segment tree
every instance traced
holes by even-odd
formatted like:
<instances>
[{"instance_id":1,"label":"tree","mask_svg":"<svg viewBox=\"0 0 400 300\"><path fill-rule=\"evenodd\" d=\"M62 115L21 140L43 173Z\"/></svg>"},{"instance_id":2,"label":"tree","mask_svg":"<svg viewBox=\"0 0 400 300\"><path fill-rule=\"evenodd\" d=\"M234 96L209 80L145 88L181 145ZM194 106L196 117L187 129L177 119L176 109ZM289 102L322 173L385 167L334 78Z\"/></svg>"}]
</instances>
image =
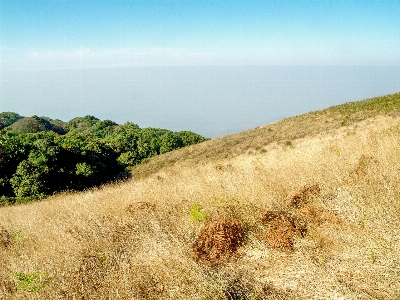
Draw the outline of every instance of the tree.
<instances>
[{"instance_id":1,"label":"tree","mask_svg":"<svg viewBox=\"0 0 400 300\"><path fill-rule=\"evenodd\" d=\"M187 146L203 142L207 140L207 139L200 135L190 131L182 131L177 133L180 138L182 141L182 146Z\"/></svg>"},{"instance_id":2,"label":"tree","mask_svg":"<svg viewBox=\"0 0 400 300\"><path fill-rule=\"evenodd\" d=\"M16 113L12 112L3 112L1 113L0 114L0 124L2 124L3 128L11 125L23 117ZM2 129L0 125L0 130Z\"/></svg>"},{"instance_id":3,"label":"tree","mask_svg":"<svg viewBox=\"0 0 400 300\"><path fill-rule=\"evenodd\" d=\"M36 116L25 118L13 113L1 113L1 126L11 123L10 130L0 130L0 203L20 201L25 199L38 198L63 190L81 190L126 177L127 167L137 165L144 159L204 140L204 138L192 132L173 132L165 129L151 128L142 129L137 125L129 122L121 125L109 120L102 121L92 116L87 116L73 119L67 123L45 117Z\"/></svg>"},{"instance_id":4,"label":"tree","mask_svg":"<svg viewBox=\"0 0 400 300\"><path fill-rule=\"evenodd\" d=\"M30 140L28 137L21 134L13 133L12 132L0 131L0 195L13 196L13 192L10 180L16 171L19 164L23 160L27 159L30 149Z\"/></svg>"},{"instance_id":5,"label":"tree","mask_svg":"<svg viewBox=\"0 0 400 300\"><path fill-rule=\"evenodd\" d=\"M159 149L160 154L162 154L179 148L182 147L182 141L177 134L176 134L172 132L167 132L160 137L160 151Z\"/></svg>"}]
</instances>

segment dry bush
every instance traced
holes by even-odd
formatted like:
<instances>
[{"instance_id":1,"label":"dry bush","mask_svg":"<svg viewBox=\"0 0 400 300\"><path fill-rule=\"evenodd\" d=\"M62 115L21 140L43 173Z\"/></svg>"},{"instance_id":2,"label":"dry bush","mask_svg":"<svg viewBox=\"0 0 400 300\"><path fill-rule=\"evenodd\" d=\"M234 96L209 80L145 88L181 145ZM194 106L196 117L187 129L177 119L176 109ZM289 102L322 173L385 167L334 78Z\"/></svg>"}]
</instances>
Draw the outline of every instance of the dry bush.
<instances>
[{"instance_id":1,"label":"dry bush","mask_svg":"<svg viewBox=\"0 0 400 300\"><path fill-rule=\"evenodd\" d=\"M211 264L215 264L221 259L228 258L236 254L238 247L242 245L244 236L244 230L241 222L235 219L224 219L213 221L208 224L202 229L193 245L194 255L195 259Z\"/></svg>"},{"instance_id":2,"label":"dry bush","mask_svg":"<svg viewBox=\"0 0 400 300\"><path fill-rule=\"evenodd\" d=\"M333 212L328 210L321 207L317 207L314 200L320 195L322 190L320 184L316 183L312 184L308 183L299 190L295 192L291 195L285 200L285 204L289 209L293 210L293 214L294 214L308 221L317 225L320 225L326 222L336 223L340 223L340 218Z\"/></svg>"},{"instance_id":3,"label":"dry bush","mask_svg":"<svg viewBox=\"0 0 400 300\"><path fill-rule=\"evenodd\" d=\"M340 219L334 212L321 208L309 204L296 210L296 213L301 216L309 222L310 222L316 225L321 225L327 222L335 224L339 224L341 220Z\"/></svg>"},{"instance_id":4,"label":"dry bush","mask_svg":"<svg viewBox=\"0 0 400 300\"><path fill-rule=\"evenodd\" d=\"M272 248L293 251L294 249L294 241L296 237L303 238L307 233L309 223L320 225L326 222L339 223L340 219L332 212L322 208L316 207L313 200L320 194L321 188L318 183L312 184L308 183L300 189L289 196L284 202L287 208L287 211L272 210L267 211L261 215L261 221L267 225L267 232L263 238L266 243Z\"/></svg>"},{"instance_id":5,"label":"dry bush","mask_svg":"<svg viewBox=\"0 0 400 300\"><path fill-rule=\"evenodd\" d=\"M1 271L0 273L0 279L1 277L0 284L0 299L5 300L7 299L4 295L14 295L17 291L17 286L15 282L15 279L8 276L3 276L7 274L1 274Z\"/></svg>"},{"instance_id":6,"label":"dry bush","mask_svg":"<svg viewBox=\"0 0 400 300\"><path fill-rule=\"evenodd\" d=\"M369 155L362 154L359 159L357 164L356 165L350 172L350 176L351 176L354 178L366 176L368 169L372 164L376 164L378 163L376 159Z\"/></svg>"},{"instance_id":7,"label":"dry bush","mask_svg":"<svg viewBox=\"0 0 400 300\"><path fill-rule=\"evenodd\" d=\"M203 210L209 220L224 219L222 218L231 219L236 219L241 221L243 228L247 231L251 227L253 227L259 213L260 209L259 205L244 200L239 198L221 197L212 197L212 200Z\"/></svg>"},{"instance_id":8,"label":"dry bush","mask_svg":"<svg viewBox=\"0 0 400 300\"><path fill-rule=\"evenodd\" d=\"M276 211L267 211L261 216L261 220L266 224L267 228L267 232L263 239L271 248L276 249L288 250L293 251L294 249L294 241L295 237L304 237L307 232L307 224L302 220L296 217L290 216L288 213Z\"/></svg>"},{"instance_id":9,"label":"dry bush","mask_svg":"<svg viewBox=\"0 0 400 300\"><path fill-rule=\"evenodd\" d=\"M93 293L95 291L99 292L103 287L106 280L107 275L106 264L106 258L102 257L98 254L93 254L87 253L82 257L76 277L77 280L80 284L81 288L80 293L84 299L90 299L94 296Z\"/></svg>"},{"instance_id":10,"label":"dry bush","mask_svg":"<svg viewBox=\"0 0 400 300\"><path fill-rule=\"evenodd\" d=\"M317 196L320 193L321 189L319 184L318 183L312 184L309 183L304 186L298 191L297 191L288 197L285 201L285 205L289 207L298 208L302 207L310 201L310 198Z\"/></svg>"},{"instance_id":11,"label":"dry bush","mask_svg":"<svg viewBox=\"0 0 400 300\"><path fill-rule=\"evenodd\" d=\"M142 267L140 271L134 279L132 283L132 287L134 287L133 292L135 299L158 299L165 298L166 294L164 283L155 275L151 273L151 269L147 267Z\"/></svg>"},{"instance_id":12,"label":"dry bush","mask_svg":"<svg viewBox=\"0 0 400 300\"><path fill-rule=\"evenodd\" d=\"M142 212L149 212L154 211L155 207L155 205L148 202L136 202L127 206L126 209L127 212L134 214Z\"/></svg>"},{"instance_id":13,"label":"dry bush","mask_svg":"<svg viewBox=\"0 0 400 300\"><path fill-rule=\"evenodd\" d=\"M138 226L133 222L123 222L125 223L115 225L110 228L108 234L110 240L114 245L118 244L119 245L125 244L128 242L132 242L132 238L134 237L138 230Z\"/></svg>"},{"instance_id":14,"label":"dry bush","mask_svg":"<svg viewBox=\"0 0 400 300\"><path fill-rule=\"evenodd\" d=\"M222 292L224 300L245 300L249 299L258 300L276 300L297 299L296 294L290 290L280 289L276 287L271 283L263 283L255 282L253 277L244 274L223 274L224 278L222 280Z\"/></svg>"},{"instance_id":15,"label":"dry bush","mask_svg":"<svg viewBox=\"0 0 400 300\"><path fill-rule=\"evenodd\" d=\"M262 287L262 291L260 294L260 299L271 300L277 300L296 299L300 299L296 293L290 290L284 289L280 289L275 286L271 283L267 283Z\"/></svg>"},{"instance_id":16,"label":"dry bush","mask_svg":"<svg viewBox=\"0 0 400 300\"><path fill-rule=\"evenodd\" d=\"M51 287L47 287L52 291L47 290L47 296L41 296L44 298L55 298L55 294L60 299L108 299L110 274L110 263L107 253L98 253L90 249L84 249L74 257L74 264L70 263L67 265L71 268L59 269L60 274L56 275L51 283Z\"/></svg>"},{"instance_id":17,"label":"dry bush","mask_svg":"<svg viewBox=\"0 0 400 300\"><path fill-rule=\"evenodd\" d=\"M6 248L10 246L11 244L11 235L4 227L0 226L0 247L4 247Z\"/></svg>"}]
</instances>

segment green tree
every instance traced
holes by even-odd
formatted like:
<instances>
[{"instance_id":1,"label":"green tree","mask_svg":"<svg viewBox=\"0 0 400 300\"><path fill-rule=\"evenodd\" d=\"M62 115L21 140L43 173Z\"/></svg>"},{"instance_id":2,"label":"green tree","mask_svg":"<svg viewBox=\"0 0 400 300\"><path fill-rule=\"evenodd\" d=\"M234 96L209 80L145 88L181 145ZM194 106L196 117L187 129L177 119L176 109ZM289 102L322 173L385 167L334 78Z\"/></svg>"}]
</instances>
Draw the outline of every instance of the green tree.
<instances>
[{"instance_id":1,"label":"green tree","mask_svg":"<svg viewBox=\"0 0 400 300\"><path fill-rule=\"evenodd\" d=\"M9 196L14 196L10 180L15 172L20 162L24 160L28 157L31 146L29 137L24 135L10 132L0 131L0 195Z\"/></svg>"},{"instance_id":2,"label":"green tree","mask_svg":"<svg viewBox=\"0 0 400 300\"><path fill-rule=\"evenodd\" d=\"M178 132L177 134L180 138L182 141L182 146L187 146L203 142L209 139L207 139L200 135L190 131L180 131L182 132Z\"/></svg>"},{"instance_id":3,"label":"green tree","mask_svg":"<svg viewBox=\"0 0 400 300\"><path fill-rule=\"evenodd\" d=\"M182 141L177 134L176 134L172 132L167 132L161 136L160 139L160 148L159 153L162 154L179 148L182 147Z\"/></svg>"},{"instance_id":4,"label":"green tree","mask_svg":"<svg viewBox=\"0 0 400 300\"><path fill-rule=\"evenodd\" d=\"M23 117L16 113L12 112L3 112L1 113L0 114L0 123L2 124L3 128L11 125ZM2 129L0 126L0 130Z\"/></svg>"},{"instance_id":5,"label":"green tree","mask_svg":"<svg viewBox=\"0 0 400 300\"><path fill-rule=\"evenodd\" d=\"M16 172L13 176L10 181L13 188L14 193L17 198L30 197L34 197L41 198L48 193L48 189L43 178L49 172L49 168L43 164L36 164L27 160L23 160L18 166Z\"/></svg>"},{"instance_id":6,"label":"green tree","mask_svg":"<svg viewBox=\"0 0 400 300\"><path fill-rule=\"evenodd\" d=\"M191 132L173 132L165 129L151 128L142 129L137 125L129 122L121 125L109 120L102 121L92 116L81 117L73 119L67 123L45 117L37 117L23 118L16 114L10 113L2 113L4 123L11 124L10 130L0 130L0 203L22 201L32 198L40 198L61 190L79 190L103 184L116 179L124 178L128 166L133 166L140 163L143 159L167 152L194 143L204 141L203 137Z\"/></svg>"}]
</instances>

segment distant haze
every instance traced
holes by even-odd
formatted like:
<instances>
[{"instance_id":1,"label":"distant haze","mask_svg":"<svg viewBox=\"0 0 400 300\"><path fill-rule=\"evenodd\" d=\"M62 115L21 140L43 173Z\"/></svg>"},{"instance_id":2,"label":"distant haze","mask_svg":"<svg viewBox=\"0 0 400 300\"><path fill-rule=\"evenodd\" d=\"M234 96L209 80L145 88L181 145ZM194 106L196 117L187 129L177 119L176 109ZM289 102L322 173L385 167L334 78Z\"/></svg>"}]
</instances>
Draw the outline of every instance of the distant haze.
<instances>
[{"instance_id":1,"label":"distant haze","mask_svg":"<svg viewBox=\"0 0 400 300\"><path fill-rule=\"evenodd\" d=\"M36 115L67 120L77 116L90 115L119 122L132 121L142 127L160 127L173 130L191 130L211 138L247 129L286 117L333 105L400 91L400 0L325 1L305 0L119 0L84 1L80 0L0 0L0 111L13 111L26 116Z\"/></svg>"},{"instance_id":2,"label":"distant haze","mask_svg":"<svg viewBox=\"0 0 400 300\"><path fill-rule=\"evenodd\" d=\"M101 119L110 119L119 123L130 121L142 127L159 127L176 131L189 130L212 138L266 124L282 118L350 101L355 101L400 91L400 66L158 66L128 67L39 70L3 70L1 74L0 99L0 111L13 111L25 116L37 115L60 119L66 121L78 116L93 115Z\"/></svg>"}]
</instances>

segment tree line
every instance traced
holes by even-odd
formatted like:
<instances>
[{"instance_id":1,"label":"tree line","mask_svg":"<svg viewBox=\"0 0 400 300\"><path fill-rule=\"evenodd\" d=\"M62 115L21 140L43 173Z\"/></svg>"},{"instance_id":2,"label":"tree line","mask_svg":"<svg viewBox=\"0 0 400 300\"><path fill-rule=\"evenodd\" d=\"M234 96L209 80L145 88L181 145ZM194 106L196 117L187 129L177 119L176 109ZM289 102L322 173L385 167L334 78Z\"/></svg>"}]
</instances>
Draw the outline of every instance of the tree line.
<instances>
[{"instance_id":1,"label":"tree line","mask_svg":"<svg viewBox=\"0 0 400 300\"><path fill-rule=\"evenodd\" d=\"M24 117L12 112L2 112L0 116L0 204L19 203L41 198L60 191L71 190L81 190L128 177L130 167L140 164L144 159L183 147L202 142L207 140L200 135L190 131L173 132L165 129L153 128L141 128L137 125L130 122L120 125L110 120L101 120L92 116L78 117L66 122L38 116Z\"/></svg>"}]
</instances>

